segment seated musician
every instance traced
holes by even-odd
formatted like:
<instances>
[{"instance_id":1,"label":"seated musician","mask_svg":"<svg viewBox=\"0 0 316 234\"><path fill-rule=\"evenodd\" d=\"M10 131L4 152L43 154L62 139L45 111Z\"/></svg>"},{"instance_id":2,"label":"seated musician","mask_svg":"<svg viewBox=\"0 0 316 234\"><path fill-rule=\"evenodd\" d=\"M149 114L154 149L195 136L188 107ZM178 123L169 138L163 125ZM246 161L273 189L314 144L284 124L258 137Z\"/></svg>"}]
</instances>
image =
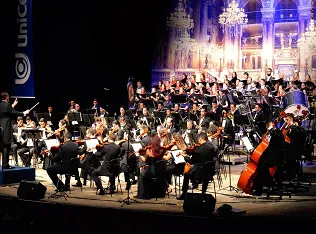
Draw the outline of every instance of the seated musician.
<instances>
[{"instance_id":1,"label":"seated musician","mask_svg":"<svg viewBox=\"0 0 316 234\"><path fill-rule=\"evenodd\" d=\"M129 132L124 132L124 138L125 142L123 142L120 148L120 152L121 164L121 171L124 172L124 177L126 184L126 190L130 189L131 185L135 183L136 183L135 174L136 176L137 166L137 162L136 158L135 151L131 143L131 137Z\"/></svg>"},{"instance_id":2,"label":"seated musician","mask_svg":"<svg viewBox=\"0 0 316 234\"><path fill-rule=\"evenodd\" d=\"M274 121L270 121L266 126L268 130L267 135L264 136L268 139L269 143L267 148L262 154L259 160L258 165L258 174L256 177L255 183L254 190L252 194L260 196L263 191L263 186L266 186L273 190L276 181L276 186L280 189L282 185L283 164L284 160L283 146L284 142L284 137L280 129L276 128ZM270 169L276 172L271 174Z\"/></svg>"},{"instance_id":3,"label":"seated musician","mask_svg":"<svg viewBox=\"0 0 316 234\"><path fill-rule=\"evenodd\" d=\"M298 160L299 160L304 150L304 145L306 138L306 131L303 127L299 126L298 122L296 122L293 114L291 113L287 113L285 119L286 124L285 131L286 137L287 135L290 140L290 141L286 147L287 147L286 154L286 167L288 175L290 179L291 180L295 179L299 172Z\"/></svg>"},{"instance_id":4,"label":"seated musician","mask_svg":"<svg viewBox=\"0 0 316 234\"><path fill-rule=\"evenodd\" d=\"M25 147L27 141L25 132L24 132L21 130L27 126L23 123L23 118L22 116L18 116L16 122L13 126L13 141L11 147L15 162L15 165L18 166L18 150L20 150ZM23 163L25 164L24 161Z\"/></svg>"},{"instance_id":5,"label":"seated musician","mask_svg":"<svg viewBox=\"0 0 316 234\"><path fill-rule=\"evenodd\" d=\"M221 150L226 144L230 145L232 144L235 138L235 134L233 125L233 121L228 116L227 110L223 108L222 113L222 117L220 123L219 130L221 130L221 137L220 135L221 141Z\"/></svg>"},{"instance_id":6,"label":"seated musician","mask_svg":"<svg viewBox=\"0 0 316 234\"><path fill-rule=\"evenodd\" d=\"M139 158L144 164L145 162L146 166L142 167L138 180L138 187L137 198L144 199L151 199L153 195L152 194L151 192L154 185L151 182L151 177L152 179L155 175L155 168L156 162L160 160L164 160L165 151L163 147L161 146L161 142L159 137L158 134L155 134L151 137L150 142L146 148L145 147L146 151L145 151L142 156L141 152ZM166 182L165 186L164 191L167 187L167 183Z\"/></svg>"},{"instance_id":7,"label":"seated musician","mask_svg":"<svg viewBox=\"0 0 316 234\"><path fill-rule=\"evenodd\" d=\"M54 132L52 131L51 127L47 124L47 120L43 118L42 117L39 121L39 128L42 130L41 135L41 140L40 138L37 144L37 154L39 161L40 165L42 162L43 164L44 158L46 147L44 140L52 137Z\"/></svg>"},{"instance_id":8,"label":"seated musician","mask_svg":"<svg viewBox=\"0 0 316 234\"><path fill-rule=\"evenodd\" d=\"M80 148L79 147L78 143L72 141L72 135L70 132L66 132L64 138L64 144L60 145L57 153L50 155L50 159L55 163L46 169L48 175L58 190L62 191L66 191L70 189L70 180L71 178L67 176L66 179L65 184L58 178L57 174L71 174L76 176L76 181L80 181L78 169L78 155L82 154L86 151L86 147Z\"/></svg>"},{"instance_id":9,"label":"seated musician","mask_svg":"<svg viewBox=\"0 0 316 234\"><path fill-rule=\"evenodd\" d=\"M188 188L189 184L189 180L194 181L197 179L199 170L200 170L205 162L212 161L215 159L216 155L215 149L213 145L208 139L207 135L205 132L201 132L198 136L198 141L200 145L200 146L196 147L193 152L191 157L187 155L184 156L186 161L191 165L190 171L185 174L184 173L184 178L182 188L182 194L176 199L183 200L184 200L187 193ZM208 187L208 183L206 180L202 188L202 193L206 193L207 185Z\"/></svg>"},{"instance_id":10,"label":"seated musician","mask_svg":"<svg viewBox=\"0 0 316 234\"><path fill-rule=\"evenodd\" d=\"M92 171L98 167L100 166L100 162L94 153L94 151L97 149L95 148L87 148L85 153L84 153L83 157L80 157L80 161L79 168L81 168L81 177L83 177L83 185L86 186L88 175L91 177L92 175ZM96 134L96 129L91 127L92 128L87 129L86 133L85 140L93 139L97 139ZM76 181L78 182L72 186L76 187L80 187L82 186L80 181Z\"/></svg>"},{"instance_id":11,"label":"seated musician","mask_svg":"<svg viewBox=\"0 0 316 234\"><path fill-rule=\"evenodd\" d=\"M204 107L202 107L200 111L200 116L197 123L195 127L199 130L197 131L200 132L203 130L205 130L209 127L210 123L210 119L206 116L207 111L206 113L206 108Z\"/></svg>"},{"instance_id":12,"label":"seated musician","mask_svg":"<svg viewBox=\"0 0 316 234\"><path fill-rule=\"evenodd\" d=\"M264 113L262 109L260 104L256 104L255 107L254 112L252 113L254 121L254 124L258 129L261 137L266 131L266 125Z\"/></svg>"},{"instance_id":13,"label":"seated musician","mask_svg":"<svg viewBox=\"0 0 316 234\"><path fill-rule=\"evenodd\" d=\"M108 144L105 144L102 149L98 152L95 153L96 157L101 158L103 158L103 163L97 168L92 172L92 175L96 185L98 193L98 195L102 195L106 194L107 191L103 188L102 183L99 177L100 176L107 176L109 177L110 187L110 193L113 194L115 189L115 177L111 174L110 169L110 162L112 159L116 159L119 157L120 153L120 146L115 143L116 137L114 133L110 133L108 137Z\"/></svg>"},{"instance_id":14,"label":"seated musician","mask_svg":"<svg viewBox=\"0 0 316 234\"><path fill-rule=\"evenodd\" d=\"M175 124L174 120L175 119L171 117L167 117L166 122L166 128L168 132L169 133L173 134L178 132L179 130L178 126Z\"/></svg>"},{"instance_id":15,"label":"seated musician","mask_svg":"<svg viewBox=\"0 0 316 234\"><path fill-rule=\"evenodd\" d=\"M129 118L129 116L127 115L125 110L123 106L121 106L119 110L120 114L120 115L117 116L116 120L119 121L120 119L120 117L124 117L127 121Z\"/></svg>"},{"instance_id":16,"label":"seated musician","mask_svg":"<svg viewBox=\"0 0 316 234\"><path fill-rule=\"evenodd\" d=\"M182 135L182 136L184 139L185 143L189 146L193 146L198 143L197 138L197 129L195 128L192 120L188 120L187 122L186 120L187 130L186 128Z\"/></svg>"}]
</instances>

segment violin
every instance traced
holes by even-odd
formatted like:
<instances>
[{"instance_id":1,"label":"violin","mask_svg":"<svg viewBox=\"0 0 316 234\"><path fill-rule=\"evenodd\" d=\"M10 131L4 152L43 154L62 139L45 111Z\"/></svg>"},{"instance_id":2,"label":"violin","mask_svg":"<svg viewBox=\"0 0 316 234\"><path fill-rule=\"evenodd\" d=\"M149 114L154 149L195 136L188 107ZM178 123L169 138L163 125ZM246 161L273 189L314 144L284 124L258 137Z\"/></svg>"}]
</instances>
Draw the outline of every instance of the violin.
<instances>
[{"instance_id":1,"label":"violin","mask_svg":"<svg viewBox=\"0 0 316 234\"><path fill-rule=\"evenodd\" d=\"M140 148L138 152L140 154L138 155L145 156L146 155L146 151L149 149L151 149L151 146L147 146L144 148Z\"/></svg>"}]
</instances>

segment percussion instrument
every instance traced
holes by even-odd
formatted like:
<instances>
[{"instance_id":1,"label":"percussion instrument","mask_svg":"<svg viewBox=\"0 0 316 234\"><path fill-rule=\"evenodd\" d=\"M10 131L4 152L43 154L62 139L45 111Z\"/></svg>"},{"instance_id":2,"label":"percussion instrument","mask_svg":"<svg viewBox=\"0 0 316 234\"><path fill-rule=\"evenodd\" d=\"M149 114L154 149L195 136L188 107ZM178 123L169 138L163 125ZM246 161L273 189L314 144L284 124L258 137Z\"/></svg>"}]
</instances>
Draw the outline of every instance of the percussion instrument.
<instances>
[{"instance_id":1,"label":"percussion instrument","mask_svg":"<svg viewBox=\"0 0 316 234\"><path fill-rule=\"evenodd\" d=\"M306 96L302 91L296 90L294 91L286 92L282 98L282 106L285 113L291 113L296 117L300 116L301 117L305 117L309 114L308 101Z\"/></svg>"}]
</instances>

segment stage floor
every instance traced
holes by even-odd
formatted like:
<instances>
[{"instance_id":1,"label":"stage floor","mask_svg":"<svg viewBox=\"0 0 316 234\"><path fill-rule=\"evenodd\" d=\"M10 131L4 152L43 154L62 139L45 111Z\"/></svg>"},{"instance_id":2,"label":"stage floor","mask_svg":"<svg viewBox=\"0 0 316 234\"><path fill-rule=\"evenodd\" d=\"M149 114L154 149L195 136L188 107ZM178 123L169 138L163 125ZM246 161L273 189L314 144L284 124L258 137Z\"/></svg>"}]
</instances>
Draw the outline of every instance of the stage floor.
<instances>
[{"instance_id":1,"label":"stage floor","mask_svg":"<svg viewBox=\"0 0 316 234\"><path fill-rule=\"evenodd\" d=\"M216 193L216 209L224 204L229 204L237 211L241 211L241 216L256 216L260 217L264 216L277 217L297 217L316 218L316 165L310 165L304 164L303 172L309 174L312 180L309 191L291 195L291 197L284 195L281 200L277 194L267 198L265 194L259 197L245 194L240 192L236 192L234 189L230 190L229 183L228 165L226 165L227 177L222 178L223 185L219 189L218 182L215 175ZM72 187L71 192L67 192L68 195L67 200L63 197L55 198L49 198L50 195L56 191L50 180L45 170L41 169L36 169L36 180L47 187L45 198L40 201L41 202L68 205L82 206L115 209L125 209L158 213L171 214L185 214L183 210L183 202L176 199L175 188L167 197L148 200L134 199L142 203L135 203L127 204L120 202L127 197L128 193L125 189L125 184L123 174L120 175L123 194L119 192L112 195L108 194L100 196L96 194L95 187L91 187L89 182L81 192L80 188ZM17 198L17 191L20 184L11 184L0 187L0 197ZM236 188L240 173L247 165L246 163L231 165L231 185ZM137 185L133 185L131 190L130 197L137 194ZM208 192L215 196L213 184L211 183L208 188ZM102 177L105 188L107 184L106 177ZM74 177L72 179L71 184L75 183ZM193 191L199 193L199 189Z\"/></svg>"}]
</instances>

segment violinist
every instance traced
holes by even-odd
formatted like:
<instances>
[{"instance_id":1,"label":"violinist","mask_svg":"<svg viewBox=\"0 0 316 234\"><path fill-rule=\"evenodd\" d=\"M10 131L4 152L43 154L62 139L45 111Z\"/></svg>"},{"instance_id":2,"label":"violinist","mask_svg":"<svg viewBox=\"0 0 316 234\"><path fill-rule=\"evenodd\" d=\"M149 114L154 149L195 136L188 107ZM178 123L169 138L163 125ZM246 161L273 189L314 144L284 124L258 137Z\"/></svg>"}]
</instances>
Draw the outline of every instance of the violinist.
<instances>
[{"instance_id":1,"label":"violinist","mask_svg":"<svg viewBox=\"0 0 316 234\"><path fill-rule=\"evenodd\" d=\"M140 130L140 134L138 138L141 142L141 144L145 147L149 144L150 140L150 136L148 134L149 129L148 126L143 124L142 126L141 124Z\"/></svg>"},{"instance_id":2,"label":"violinist","mask_svg":"<svg viewBox=\"0 0 316 234\"><path fill-rule=\"evenodd\" d=\"M56 187L60 191L68 191L70 188L70 180L71 178L67 176L66 179L65 184L58 178L57 174L71 174L76 176L76 181L80 181L78 169L78 162L77 157L82 154L86 151L86 147L80 148L79 147L78 143L72 141L72 135L69 131L65 133L64 143L59 148L57 153L50 155L50 159L55 163L46 169L47 173Z\"/></svg>"},{"instance_id":3,"label":"violinist","mask_svg":"<svg viewBox=\"0 0 316 234\"><path fill-rule=\"evenodd\" d=\"M11 146L12 152L15 160L15 164L17 167L18 163L18 149L19 151L23 150L23 154L29 151L25 150L29 148L26 146L27 140L25 132L21 131L27 126L23 123L23 117L18 115L16 124L13 125L13 142ZM21 158L23 162L23 158L21 156ZM25 162L22 163L25 164Z\"/></svg>"},{"instance_id":4,"label":"violinist","mask_svg":"<svg viewBox=\"0 0 316 234\"><path fill-rule=\"evenodd\" d=\"M95 153L96 157L101 158L103 158L103 163L97 168L92 172L92 175L96 185L98 193L98 195L102 195L106 194L107 191L103 188L102 183L99 177L102 176L107 176L109 177L110 187L110 193L113 194L115 189L115 178L110 172L110 162L112 159L116 159L119 157L120 153L120 146L115 143L116 137L115 133L110 133L108 137L108 144L105 144L101 150L101 151Z\"/></svg>"},{"instance_id":5,"label":"violinist","mask_svg":"<svg viewBox=\"0 0 316 234\"><path fill-rule=\"evenodd\" d=\"M121 166L122 173L123 171L126 184L126 190L129 190L132 184L136 183L135 175L137 170L137 162L134 148L130 142L131 137L129 132L124 132L124 137L122 138L126 141L122 143L120 150Z\"/></svg>"},{"instance_id":6,"label":"violinist","mask_svg":"<svg viewBox=\"0 0 316 234\"><path fill-rule=\"evenodd\" d=\"M213 145L208 139L207 135L205 132L201 132L198 136L198 142L200 146L195 148L190 158L188 155L184 155L185 159L185 161L189 163L191 166L189 172L185 173L182 188L182 194L176 199L180 200L184 200L185 196L186 196L189 184L189 179L193 182L197 180L199 175L199 173L204 163L206 162L215 160L216 154L215 149ZM202 193L206 193L207 185L208 187L208 181L204 181L202 189ZM215 175L215 170L214 173Z\"/></svg>"},{"instance_id":7,"label":"violinist","mask_svg":"<svg viewBox=\"0 0 316 234\"><path fill-rule=\"evenodd\" d=\"M86 184L88 176L92 176L92 171L98 167L100 166L100 161L99 161L94 153L96 149L94 148L87 148L82 157L79 158L81 159L80 161L79 168L81 168L81 174L83 178L83 186L86 186ZM95 136L96 131L95 128L89 128L87 131L85 138L85 140L96 139L97 139L96 134ZM80 181L73 185L72 186L76 187L80 187L82 186L80 182Z\"/></svg>"},{"instance_id":8,"label":"violinist","mask_svg":"<svg viewBox=\"0 0 316 234\"><path fill-rule=\"evenodd\" d=\"M269 140L269 145L267 149L263 153L260 158L258 164L258 174L252 195L260 196L263 191L263 186L266 186L273 190L274 187L274 180L275 180L277 188L281 190L282 184L283 165L284 159L283 147L284 145L284 138L280 129L276 128L274 121L269 121L266 127L268 130L264 137ZM273 176L270 173L269 169L274 167L277 169Z\"/></svg>"},{"instance_id":9,"label":"violinist","mask_svg":"<svg viewBox=\"0 0 316 234\"><path fill-rule=\"evenodd\" d=\"M139 158L142 162L146 164L146 166L140 173L138 180L138 189L137 198L144 199L151 199L153 196L151 190L154 186L158 186L151 183L153 183L151 179L151 178L155 176L155 168L156 162L160 160L164 160L165 151L163 147L161 146L161 142L159 137L158 134L154 134L151 138L149 143L147 147L145 147L145 151L143 155L140 154ZM163 189L165 192L167 185L167 184L166 184ZM157 188L156 187L155 191L157 195Z\"/></svg>"}]
</instances>

